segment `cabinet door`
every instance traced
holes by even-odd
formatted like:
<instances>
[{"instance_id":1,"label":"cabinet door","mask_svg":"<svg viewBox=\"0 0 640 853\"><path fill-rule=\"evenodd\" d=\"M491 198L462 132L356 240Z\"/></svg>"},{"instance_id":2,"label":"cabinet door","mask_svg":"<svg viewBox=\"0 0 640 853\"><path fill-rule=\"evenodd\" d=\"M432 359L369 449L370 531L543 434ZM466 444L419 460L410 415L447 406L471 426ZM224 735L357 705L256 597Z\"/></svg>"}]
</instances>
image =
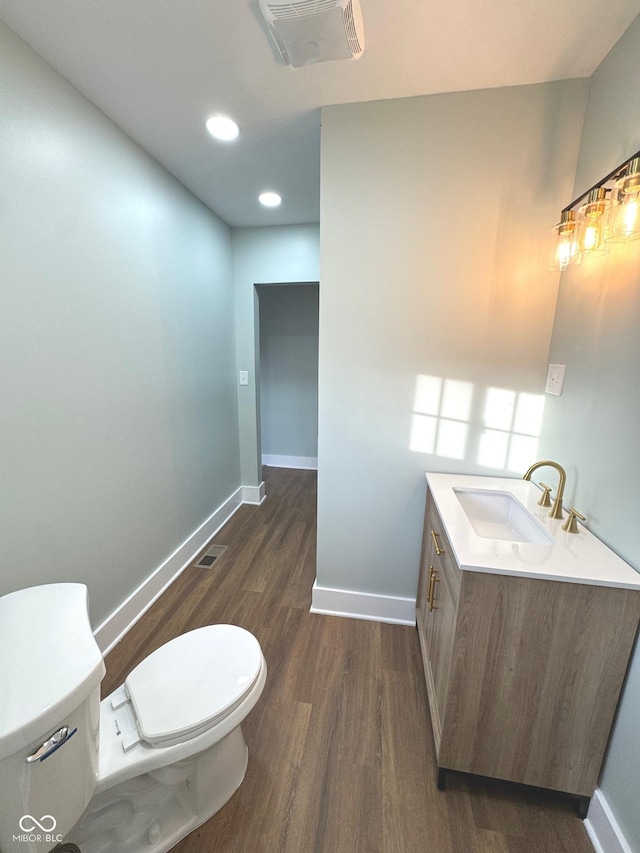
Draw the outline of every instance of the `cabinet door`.
<instances>
[{"instance_id":1,"label":"cabinet door","mask_svg":"<svg viewBox=\"0 0 640 853\"><path fill-rule=\"evenodd\" d=\"M457 596L453 588L449 575L442 561L436 569L432 587L430 620L431 624L429 652L429 657L438 718L441 727L444 722L444 714L451 669L451 664L455 635L457 608Z\"/></svg>"},{"instance_id":2,"label":"cabinet door","mask_svg":"<svg viewBox=\"0 0 640 853\"><path fill-rule=\"evenodd\" d=\"M431 587L431 573L435 556L435 548L430 533L431 500L428 496L425 514L421 556L419 580L416 604L416 614L419 633L424 657L428 659L428 649L430 644L431 624L429 605L429 599Z\"/></svg>"},{"instance_id":3,"label":"cabinet door","mask_svg":"<svg viewBox=\"0 0 640 853\"><path fill-rule=\"evenodd\" d=\"M417 615L436 750L439 752L454 640L457 608L461 579L461 573L456 563L437 511L429 494L427 501L423 538L420 582L418 592Z\"/></svg>"}]
</instances>

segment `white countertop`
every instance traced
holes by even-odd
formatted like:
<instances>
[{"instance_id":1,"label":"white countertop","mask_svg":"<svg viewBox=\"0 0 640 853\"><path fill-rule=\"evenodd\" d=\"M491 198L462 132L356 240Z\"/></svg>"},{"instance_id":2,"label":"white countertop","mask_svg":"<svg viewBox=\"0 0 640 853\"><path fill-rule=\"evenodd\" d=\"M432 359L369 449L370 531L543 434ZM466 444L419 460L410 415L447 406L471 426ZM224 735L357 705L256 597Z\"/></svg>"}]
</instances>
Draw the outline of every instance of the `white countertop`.
<instances>
[{"instance_id":1,"label":"white countertop","mask_svg":"<svg viewBox=\"0 0 640 853\"><path fill-rule=\"evenodd\" d=\"M457 561L461 569L481 572L640 590L640 574L580 524L577 535L561 530L564 520L548 518L549 509L537 505L542 491L533 482L518 479L433 473L427 473L426 477L429 489L443 522ZM532 544L501 539L489 539L477 535L453 488L502 490L510 493L524 506L555 540L557 544Z\"/></svg>"}]
</instances>

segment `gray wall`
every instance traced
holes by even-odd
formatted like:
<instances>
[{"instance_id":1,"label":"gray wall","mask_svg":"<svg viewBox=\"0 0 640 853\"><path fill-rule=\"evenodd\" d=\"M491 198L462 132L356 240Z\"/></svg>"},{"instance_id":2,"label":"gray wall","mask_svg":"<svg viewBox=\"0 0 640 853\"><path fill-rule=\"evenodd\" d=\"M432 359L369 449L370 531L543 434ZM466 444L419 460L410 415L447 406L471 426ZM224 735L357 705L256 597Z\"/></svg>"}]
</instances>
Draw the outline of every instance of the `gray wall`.
<instances>
[{"instance_id":1,"label":"gray wall","mask_svg":"<svg viewBox=\"0 0 640 853\"><path fill-rule=\"evenodd\" d=\"M255 284L315 282L320 280L319 259L319 225L312 224L299 226L283 226L233 229L232 234L237 354L237 369L249 371L249 385L239 388L238 400L242 485L255 487L262 483L259 410L259 394L256 385L256 377L259 365L258 324L258 300Z\"/></svg>"},{"instance_id":2,"label":"gray wall","mask_svg":"<svg viewBox=\"0 0 640 853\"><path fill-rule=\"evenodd\" d=\"M43 582L80 581L89 585L94 625L101 621L240 485L230 229L204 207L9 30L0 23L0 278L2 289L0 317L2 412L1 420L0 593Z\"/></svg>"},{"instance_id":3,"label":"gray wall","mask_svg":"<svg viewBox=\"0 0 640 853\"><path fill-rule=\"evenodd\" d=\"M567 365L563 396L548 399L543 425L541 455L559 460L568 470L568 501L587 516L589 528L640 571L640 526L638 522L640 484L640 240L626 246L614 245L606 258L592 259L562 275L549 360ZM640 149L640 22L639 17L592 76L573 196L563 201L564 206ZM601 781L602 789L633 851L640 850L640 772L640 654L637 650L630 670Z\"/></svg>"},{"instance_id":4,"label":"gray wall","mask_svg":"<svg viewBox=\"0 0 640 853\"><path fill-rule=\"evenodd\" d=\"M427 470L519 475L536 456L543 383L559 277L546 271L549 227L571 190L587 91L585 79L538 85L323 108L322 127L318 547L317 579L319 586L406 597L415 596Z\"/></svg>"},{"instance_id":5,"label":"gray wall","mask_svg":"<svg viewBox=\"0 0 640 853\"><path fill-rule=\"evenodd\" d=\"M262 454L272 456L301 457L317 460L318 334L318 285L314 284L288 285L258 285L260 328L260 409Z\"/></svg>"}]
</instances>

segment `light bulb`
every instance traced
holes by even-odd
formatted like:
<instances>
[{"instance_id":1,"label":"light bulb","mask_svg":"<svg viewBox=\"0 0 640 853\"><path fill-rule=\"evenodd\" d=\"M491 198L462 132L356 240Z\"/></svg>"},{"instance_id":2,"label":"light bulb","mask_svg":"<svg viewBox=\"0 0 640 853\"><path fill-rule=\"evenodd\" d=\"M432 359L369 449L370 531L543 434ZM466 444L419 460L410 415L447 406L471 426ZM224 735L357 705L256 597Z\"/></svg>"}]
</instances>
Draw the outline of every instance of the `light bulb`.
<instances>
[{"instance_id":1,"label":"light bulb","mask_svg":"<svg viewBox=\"0 0 640 853\"><path fill-rule=\"evenodd\" d=\"M583 222L579 239L579 247L582 254L589 256L603 255L609 253L605 241L608 231L608 211L610 204L606 197L606 190L600 187L591 190L586 203L579 209L583 217Z\"/></svg>"},{"instance_id":2,"label":"light bulb","mask_svg":"<svg viewBox=\"0 0 640 853\"><path fill-rule=\"evenodd\" d=\"M640 206L637 192L626 196L620 208L616 218L615 233L625 239L634 239L640 236Z\"/></svg>"},{"instance_id":3,"label":"light bulb","mask_svg":"<svg viewBox=\"0 0 640 853\"><path fill-rule=\"evenodd\" d=\"M630 162L626 176L618 182L618 193L617 197L619 205L611 235L607 237L607 242L625 242L640 239L640 158L635 158Z\"/></svg>"},{"instance_id":4,"label":"light bulb","mask_svg":"<svg viewBox=\"0 0 640 853\"><path fill-rule=\"evenodd\" d=\"M575 253L576 245L573 239L565 236L560 239L558 243L558 247L556 253L556 257L559 269L563 271L569 266Z\"/></svg>"},{"instance_id":5,"label":"light bulb","mask_svg":"<svg viewBox=\"0 0 640 853\"><path fill-rule=\"evenodd\" d=\"M583 251L588 252L595 250L601 241L600 238L600 231L596 223L589 222L585 225L582 242Z\"/></svg>"},{"instance_id":6,"label":"light bulb","mask_svg":"<svg viewBox=\"0 0 640 853\"><path fill-rule=\"evenodd\" d=\"M580 256L577 221L573 210L564 210L561 215L561 221L553 228L553 241L551 269L563 271L571 264L580 263Z\"/></svg>"}]
</instances>

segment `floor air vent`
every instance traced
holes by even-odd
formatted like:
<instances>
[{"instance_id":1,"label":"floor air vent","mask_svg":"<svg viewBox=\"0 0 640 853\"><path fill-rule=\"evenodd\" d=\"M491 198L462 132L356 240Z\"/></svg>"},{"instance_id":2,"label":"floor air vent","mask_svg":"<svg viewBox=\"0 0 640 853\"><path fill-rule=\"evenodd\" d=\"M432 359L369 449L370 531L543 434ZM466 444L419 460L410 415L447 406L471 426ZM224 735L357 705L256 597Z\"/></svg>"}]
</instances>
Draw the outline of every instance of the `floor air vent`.
<instances>
[{"instance_id":1,"label":"floor air vent","mask_svg":"<svg viewBox=\"0 0 640 853\"><path fill-rule=\"evenodd\" d=\"M193 565L195 568L211 568L214 562L226 551L228 546L213 545L201 554Z\"/></svg>"}]
</instances>

